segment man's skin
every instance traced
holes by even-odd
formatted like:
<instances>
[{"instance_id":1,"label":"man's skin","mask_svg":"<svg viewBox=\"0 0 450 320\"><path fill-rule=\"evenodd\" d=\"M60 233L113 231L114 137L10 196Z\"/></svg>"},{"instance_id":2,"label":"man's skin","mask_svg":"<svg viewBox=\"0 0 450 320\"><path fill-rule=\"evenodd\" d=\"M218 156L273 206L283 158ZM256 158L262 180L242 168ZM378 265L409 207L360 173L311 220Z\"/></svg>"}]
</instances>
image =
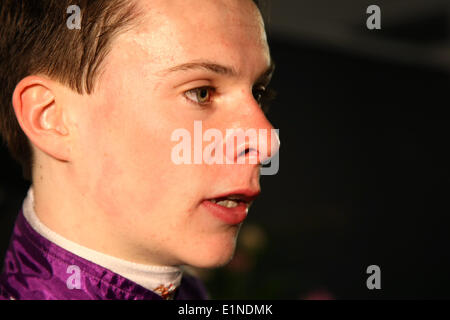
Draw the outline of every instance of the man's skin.
<instances>
[{"instance_id":1,"label":"man's skin","mask_svg":"<svg viewBox=\"0 0 450 320\"><path fill-rule=\"evenodd\" d=\"M175 143L170 140L173 130L184 128L193 133L194 120L202 121L203 129L216 128L223 132L230 128L273 129L251 91L257 86L265 86L270 79L259 79L271 68L271 59L261 16L255 4L249 0L217 0L205 1L183 0L136 0L143 13L138 24L113 40L110 52L104 62L94 93L81 95L43 75L30 76L21 81L14 92L13 103L19 123L32 143L34 152L33 182L37 217L48 227L66 238L89 248L133 262L154 265L190 265L198 267L215 267L227 263L233 254L240 224L233 225L220 220L209 211L204 201L226 193L256 194L260 191L259 176L260 167L256 164L235 165L176 165L171 160L171 152ZM270 136L259 148L269 148L269 156L278 150L278 141ZM215 90L206 90L206 99L199 101L197 88L214 86ZM195 63L206 63L202 68ZM210 64L224 66L212 68Z\"/></svg>"}]
</instances>

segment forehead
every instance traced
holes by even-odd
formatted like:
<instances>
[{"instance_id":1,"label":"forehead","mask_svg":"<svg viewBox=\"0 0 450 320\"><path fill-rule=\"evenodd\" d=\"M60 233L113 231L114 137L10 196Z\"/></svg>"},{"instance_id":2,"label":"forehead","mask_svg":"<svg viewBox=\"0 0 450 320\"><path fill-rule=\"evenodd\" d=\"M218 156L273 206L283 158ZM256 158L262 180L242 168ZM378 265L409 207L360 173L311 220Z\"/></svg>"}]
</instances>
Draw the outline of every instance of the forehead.
<instances>
[{"instance_id":1,"label":"forehead","mask_svg":"<svg viewBox=\"0 0 450 320\"><path fill-rule=\"evenodd\" d=\"M156 0L150 1L138 0L138 6L142 14L136 26L122 35L117 40L119 51L127 50L127 56L133 55L135 59L142 58L155 68L168 68L177 63L183 63L201 59L234 66L237 70L241 70L244 66L248 69L261 69L270 65L270 56L262 19L256 5L250 0Z\"/></svg>"},{"instance_id":2,"label":"forehead","mask_svg":"<svg viewBox=\"0 0 450 320\"><path fill-rule=\"evenodd\" d=\"M157 26L166 26L170 25L174 28L181 29L186 32L186 27L193 31L202 31L205 27L213 31L218 31L225 27L233 28L238 27L253 28L255 32L261 31L263 24L259 11L252 0L137 0L138 6L145 17L143 22L151 28Z\"/></svg>"}]
</instances>

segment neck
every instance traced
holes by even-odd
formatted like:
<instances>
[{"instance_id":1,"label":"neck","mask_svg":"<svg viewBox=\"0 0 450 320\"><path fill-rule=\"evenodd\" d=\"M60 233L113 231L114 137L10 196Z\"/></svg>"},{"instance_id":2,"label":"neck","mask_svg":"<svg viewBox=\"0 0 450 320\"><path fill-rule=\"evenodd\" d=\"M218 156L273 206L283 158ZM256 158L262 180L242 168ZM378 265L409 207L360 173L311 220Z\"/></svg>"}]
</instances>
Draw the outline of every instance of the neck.
<instances>
[{"instance_id":1,"label":"neck","mask_svg":"<svg viewBox=\"0 0 450 320\"><path fill-rule=\"evenodd\" d=\"M128 261L99 252L83 246L68 239L55 232L46 226L38 217L34 208L34 195L33 188L30 189L24 202L23 209L24 216L30 225L40 234L52 242L82 258L97 264L114 272L148 289L158 293L159 288L170 287L174 289L179 286L182 275L182 271L180 267L146 265Z\"/></svg>"},{"instance_id":2,"label":"neck","mask_svg":"<svg viewBox=\"0 0 450 320\"><path fill-rule=\"evenodd\" d=\"M150 246L147 240L143 246L142 239L136 240L132 232L123 221L124 212L121 217L107 208L114 207L114 203L106 203L105 199L99 199L94 182L90 180L81 172L73 173L70 166L52 162L45 162L46 171L40 170L38 165L33 172L34 209L37 217L46 227L67 239L84 247L118 258L140 264L158 266L171 266L178 265L176 261L165 256L158 248Z\"/></svg>"}]
</instances>

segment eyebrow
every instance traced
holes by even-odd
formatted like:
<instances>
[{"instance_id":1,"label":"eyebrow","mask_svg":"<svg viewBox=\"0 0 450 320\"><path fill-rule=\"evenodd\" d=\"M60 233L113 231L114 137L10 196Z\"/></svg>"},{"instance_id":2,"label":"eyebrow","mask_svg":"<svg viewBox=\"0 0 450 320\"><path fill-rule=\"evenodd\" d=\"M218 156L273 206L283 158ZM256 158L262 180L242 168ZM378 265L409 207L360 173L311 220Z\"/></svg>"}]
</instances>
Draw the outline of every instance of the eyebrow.
<instances>
[{"instance_id":1,"label":"eyebrow","mask_svg":"<svg viewBox=\"0 0 450 320\"><path fill-rule=\"evenodd\" d=\"M175 72L182 71L196 70L200 69L212 72L217 74L222 75L233 77L237 77L238 73L233 67L223 65L207 61L199 61L197 62L191 62L182 64L168 69L162 72L164 75ZM275 69L275 65L272 60L270 65L258 78L257 82L262 82L266 81L270 79Z\"/></svg>"},{"instance_id":2,"label":"eyebrow","mask_svg":"<svg viewBox=\"0 0 450 320\"><path fill-rule=\"evenodd\" d=\"M222 75L233 76L237 76L237 72L234 68L206 61L201 61L197 62L192 62L186 63L170 68L164 72L165 74L180 71L187 71L192 70L201 69Z\"/></svg>"}]
</instances>

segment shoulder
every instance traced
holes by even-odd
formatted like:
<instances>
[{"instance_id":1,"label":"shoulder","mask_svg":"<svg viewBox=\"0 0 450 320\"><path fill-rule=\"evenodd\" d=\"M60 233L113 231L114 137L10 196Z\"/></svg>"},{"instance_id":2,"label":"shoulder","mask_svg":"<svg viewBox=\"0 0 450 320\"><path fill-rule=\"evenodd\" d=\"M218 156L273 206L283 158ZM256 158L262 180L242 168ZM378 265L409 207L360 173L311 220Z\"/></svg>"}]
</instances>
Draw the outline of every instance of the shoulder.
<instances>
[{"instance_id":1,"label":"shoulder","mask_svg":"<svg viewBox=\"0 0 450 320\"><path fill-rule=\"evenodd\" d=\"M4 276L2 273L0 276L0 300L15 300L14 296L10 291L12 290L7 290L7 285L4 280Z\"/></svg>"},{"instance_id":2,"label":"shoulder","mask_svg":"<svg viewBox=\"0 0 450 320\"><path fill-rule=\"evenodd\" d=\"M185 271L183 277L181 281L180 287L176 296L175 299L180 300L207 300L210 298L206 288L202 281L196 276L189 271Z\"/></svg>"}]
</instances>

